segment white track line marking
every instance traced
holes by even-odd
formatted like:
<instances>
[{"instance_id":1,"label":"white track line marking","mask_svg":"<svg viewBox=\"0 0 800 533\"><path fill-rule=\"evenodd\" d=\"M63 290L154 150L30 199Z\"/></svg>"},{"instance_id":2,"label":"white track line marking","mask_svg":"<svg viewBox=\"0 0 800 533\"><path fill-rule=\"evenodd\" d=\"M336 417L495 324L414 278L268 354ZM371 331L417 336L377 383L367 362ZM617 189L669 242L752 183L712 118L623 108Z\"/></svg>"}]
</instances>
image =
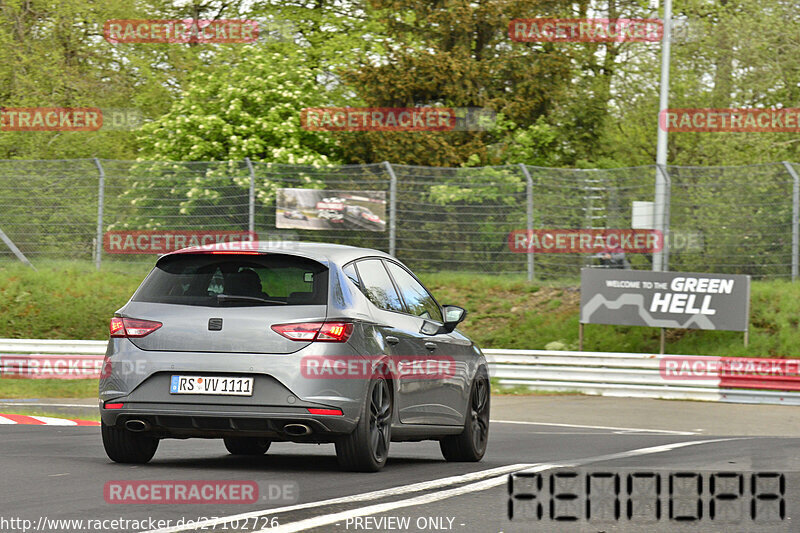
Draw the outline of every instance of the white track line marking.
<instances>
[{"instance_id":1,"label":"white track line marking","mask_svg":"<svg viewBox=\"0 0 800 533\"><path fill-rule=\"evenodd\" d=\"M647 433L610 431L595 431L590 433L578 431L559 431L555 430L547 431L535 431L529 430L524 433L527 435L560 435L583 436L590 437L597 436L620 435L650 436L659 437L670 436L668 435Z\"/></svg>"},{"instance_id":2,"label":"white track line marking","mask_svg":"<svg viewBox=\"0 0 800 533\"><path fill-rule=\"evenodd\" d=\"M687 436L696 435L697 432L654 429L619 427L606 426L586 425L538 422L501 420L490 419L490 423L514 424L523 425L536 425L571 428L596 429L612 430L618 433L636 433L640 432L653 433L668 435L674 435Z\"/></svg>"},{"instance_id":3,"label":"white track line marking","mask_svg":"<svg viewBox=\"0 0 800 533\"><path fill-rule=\"evenodd\" d=\"M491 489L507 482L507 474L463 486L398 501L364 507L310 518L272 528L263 529L256 533L294 533L333 524L352 518L382 513L402 508L423 505L468 493ZM575 460L568 463L540 464L523 471L531 473L559 467L572 467L594 462L665 452L684 447L733 440L738 440L738 438L725 438L702 441L691 441L631 450L617 453Z\"/></svg>"},{"instance_id":4,"label":"white track line marking","mask_svg":"<svg viewBox=\"0 0 800 533\"><path fill-rule=\"evenodd\" d=\"M527 468L534 467L535 463L525 463L521 464L510 465L459 475L369 492L320 501L311 502L284 507L251 512L198 522L189 526L177 526L155 530L147 533L172 533L210 527L238 520L242 521L268 514L282 513L310 508L367 501L393 496L435 489L458 484L476 481L500 474L505 474Z\"/></svg>"},{"instance_id":5,"label":"white track line marking","mask_svg":"<svg viewBox=\"0 0 800 533\"><path fill-rule=\"evenodd\" d=\"M14 421L4 417L1 414L0 417L0 424L15 424L18 423Z\"/></svg>"},{"instance_id":6,"label":"white track line marking","mask_svg":"<svg viewBox=\"0 0 800 533\"><path fill-rule=\"evenodd\" d=\"M291 533L313 529L343 521L349 518L382 513L402 508L427 504L467 493L491 489L507 482L507 474L459 487L419 496L400 501L381 504L377 504L348 511L344 511L302 520L273 528L263 529L256 533ZM552 465L540 465L545 468Z\"/></svg>"},{"instance_id":7,"label":"white track line marking","mask_svg":"<svg viewBox=\"0 0 800 533\"><path fill-rule=\"evenodd\" d=\"M668 452L677 449L690 446L737 440L744 440L751 439L751 437L733 437L696 441L686 441L663 445L654 446L642 448L587 458L569 462L559 462L554 466L561 467L572 467L581 466L589 463L600 462L652 454ZM539 470L522 470L526 472L535 472Z\"/></svg>"},{"instance_id":8,"label":"white track line marking","mask_svg":"<svg viewBox=\"0 0 800 533\"><path fill-rule=\"evenodd\" d=\"M690 441L637 449L611 454L549 464L516 464L481 471L365 493L325 500L228 516L195 523L188 526L178 526L150 531L146 533L172 533L202 529L241 520L311 508L373 500L385 497L434 489L473 481L473 483L459 487L395 502L375 505L294 522L275 528L265 529L265 533L280 531L287 532L300 531L330 524L351 517L373 514L407 506L420 505L470 492L490 489L507 481L507 474L520 471L533 472L560 467L572 467L593 462L664 452L683 447L718 442L743 439L741 438L723 438L703 441ZM333 520L320 524L316 522L326 517L335 516ZM345 517L342 513L351 513ZM496 474L501 474L495 477L489 477ZM379 508L384 510L373 510Z\"/></svg>"},{"instance_id":9,"label":"white track line marking","mask_svg":"<svg viewBox=\"0 0 800 533\"><path fill-rule=\"evenodd\" d=\"M47 425L64 426L75 426L78 424L74 420L58 418L49 417L45 416L31 415L31 418L41 421Z\"/></svg>"}]
</instances>

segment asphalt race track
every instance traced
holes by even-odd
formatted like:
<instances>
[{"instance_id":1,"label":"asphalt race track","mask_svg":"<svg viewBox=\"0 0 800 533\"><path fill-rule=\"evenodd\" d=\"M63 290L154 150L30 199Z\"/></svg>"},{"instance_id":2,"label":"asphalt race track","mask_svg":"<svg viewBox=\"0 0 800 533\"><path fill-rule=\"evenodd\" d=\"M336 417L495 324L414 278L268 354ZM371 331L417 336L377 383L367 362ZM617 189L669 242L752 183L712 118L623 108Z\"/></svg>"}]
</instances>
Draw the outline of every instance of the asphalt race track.
<instances>
[{"instance_id":1,"label":"asphalt race track","mask_svg":"<svg viewBox=\"0 0 800 533\"><path fill-rule=\"evenodd\" d=\"M195 527L160 528L164 531L458 531L468 532L543 531L609 532L614 531L800 531L800 429L797 408L789 407L566 396L494 397L489 451L482 462L475 464L444 463L435 443L394 443L386 469L376 474L341 473L332 446L274 444L264 457L242 458L228 456L220 440L163 441L152 463L144 466L113 465L104 455L98 427L0 425L0 531L22 531L23 518L30 531L98 531L52 522L61 519L105 520L124 519L144 522L145 527L106 530L154 530L147 523L207 520ZM106 482L127 480L249 480L258 483L261 502L250 504L108 504L103 493ZM509 483L509 472L518 472Z\"/></svg>"}]
</instances>

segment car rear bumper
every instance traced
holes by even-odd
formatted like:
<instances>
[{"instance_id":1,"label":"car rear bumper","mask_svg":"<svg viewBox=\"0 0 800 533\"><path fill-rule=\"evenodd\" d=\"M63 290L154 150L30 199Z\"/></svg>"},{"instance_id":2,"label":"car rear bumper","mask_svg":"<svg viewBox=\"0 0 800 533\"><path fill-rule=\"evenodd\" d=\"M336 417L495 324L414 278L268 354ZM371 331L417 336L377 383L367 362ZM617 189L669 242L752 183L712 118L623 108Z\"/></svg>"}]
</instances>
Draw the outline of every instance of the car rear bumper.
<instances>
[{"instance_id":1,"label":"car rear bumper","mask_svg":"<svg viewBox=\"0 0 800 533\"><path fill-rule=\"evenodd\" d=\"M264 437L276 440L307 442L326 442L334 440L337 435L347 434L353 431L357 421L343 415L312 415L302 408L283 409L254 406L246 409L238 408L234 409L200 404L184 404L180 406L157 403L121 403L125 406L120 409L100 409L103 424L124 427L128 421L136 420L146 424L146 431L163 438L177 438L194 437L217 438L229 436L242 436ZM305 426L307 430L304 435L296 426Z\"/></svg>"},{"instance_id":2,"label":"car rear bumper","mask_svg":"<svg viewBox=\"0 0 800 533\"><path fill-rule=\"evenodd\" d=\"M352 433L361 415L367 381L358 379L308 379L301 374L299 361L307 354L318 355L326 351L355 355L347 344L311 346L292 354L283 355L192 352L164 352L140 350L126 339L112 339L107 350L107 366L100 380L99 392L101 416L105 425L124 425L127 420L137 419L145 421L155 434L166 437L185 437L260 436L274 439L324 441L324 436ZM170 384L172 375L188 375L226 377L253 377L252 396L172 394ZM301 439L288 435L284 429L287 424L305 424L312 432ZM325 415L311 414L308 409L339 409L342 415ZM105 409L105 403L122 403L121 409Z\"/></svg>"}]
</instances>

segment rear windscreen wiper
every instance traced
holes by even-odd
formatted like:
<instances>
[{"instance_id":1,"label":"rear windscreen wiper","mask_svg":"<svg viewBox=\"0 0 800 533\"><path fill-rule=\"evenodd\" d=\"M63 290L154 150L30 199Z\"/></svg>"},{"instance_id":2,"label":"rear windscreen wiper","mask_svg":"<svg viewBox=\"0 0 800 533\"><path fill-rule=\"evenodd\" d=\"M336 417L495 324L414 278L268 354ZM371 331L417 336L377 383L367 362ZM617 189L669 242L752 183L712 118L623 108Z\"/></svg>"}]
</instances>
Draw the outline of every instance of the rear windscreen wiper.
<instances>
[{"instance_id":1,"label":"rear windscreen wiper","mask_svg":"<svg viewBox=\"0 0 800 533\"><path fill-rule=\"evenodd\" d=\"M277 300L267 299L256 297L247 296L239 295L217 294L217 298L218 302L233 301L248 301L271 304L286 305L286 302Z\"/></svg>"}]
</instances>

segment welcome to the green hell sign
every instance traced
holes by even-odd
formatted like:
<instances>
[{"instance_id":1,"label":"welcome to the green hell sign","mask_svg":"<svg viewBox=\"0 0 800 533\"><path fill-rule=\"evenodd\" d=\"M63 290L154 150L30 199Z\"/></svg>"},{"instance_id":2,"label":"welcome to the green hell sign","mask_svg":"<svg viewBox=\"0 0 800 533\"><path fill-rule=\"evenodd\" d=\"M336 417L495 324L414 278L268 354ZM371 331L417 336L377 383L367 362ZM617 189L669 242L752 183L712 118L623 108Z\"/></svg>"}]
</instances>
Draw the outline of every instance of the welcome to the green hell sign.
<instances>
[{"instance_id":1,"label":"welcome to the green hell sign","mask_svg":"<svg viewBox=\"0 0 800 533\"><path fill-rule=\"evenodd\" d=\"M746 335L748 327L750 289L750 277L745 275L682 273L586 268L581 270L581 311L580 324L594 324L625 325L672 328L743 331Z\"/></svg>"},{"instance_id":2,"label":"welcome to the green hell sign","mask_svg":"<svg viewBox=\"0 0 800 533\"><path fill-rule=\"evenodd\" d=\"M649 313L655 313L685 314L692 315L698 314L709 315L715 315L717 310L712 307L712 294L733 294L736 279L725 279L701 277L675 277L670 283L641 280L634 281L624 280L606 280L606 287L636 289L640 288L671 291L669 292L655 292L650 302ZM702 295L702 302L699 307L694 303L699 300L698 294Z\"/></svg>"}]
</instances>

